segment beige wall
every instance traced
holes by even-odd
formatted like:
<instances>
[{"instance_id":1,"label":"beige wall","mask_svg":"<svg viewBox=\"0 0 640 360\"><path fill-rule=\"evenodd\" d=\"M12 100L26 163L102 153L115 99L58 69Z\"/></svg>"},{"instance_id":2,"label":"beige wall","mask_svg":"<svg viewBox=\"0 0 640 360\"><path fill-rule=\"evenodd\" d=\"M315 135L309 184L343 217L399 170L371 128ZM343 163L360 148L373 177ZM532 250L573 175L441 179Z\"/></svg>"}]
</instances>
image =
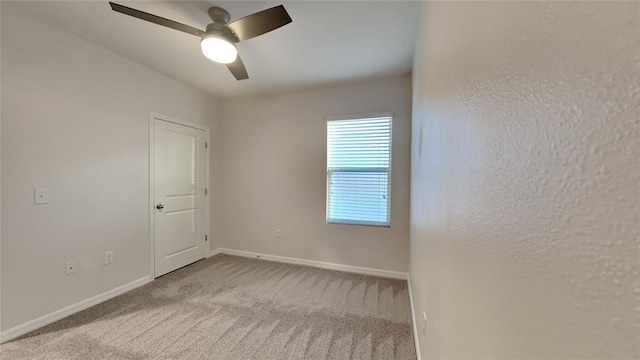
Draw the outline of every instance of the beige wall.
<instances>
[{"instance_id":1,"label":"beige wall","mask_svg":"<svg viewBox=\"0 0 640 360\"><path fill-rule=\"evenodd\" d=\"M223 140L223 216L222 247L275 255L404 272L408 271L409 145L410 135L411 86L409 76L357 84L316 89L269 96L224 101L222 126ZM394 112L391 228L387 228L325 224L326 166L326 116L376 112L389 111ZM282 239L275 239L275 228L282 228Z\"/></svg>"},{"instance_id":2,"label":"beige wall","mask_svg":"<svg viewBox=\"0 0 640 360\"><path fill-rule=\"evenodd\" d=\"M592 359L640 358L640 265L639 218L640 176L639 168L640 40L640 2L494 2L458 3L435 2L425 4L414 69L414 101L412 131L411 278L418 316L427 311L427 336L420 335L423 358Z\"/></svg>"},{"instance_id":3,"label":"beige wall","mask_svg":"<svg viewBox=\"0 0 640 360\"><path fill-rule=\"evenodd\" d=\"M214 140L219 136L213 120L216 115L217 100L110 52L22 14L3 2L2 7L2 84L2 257L1 261L2 287L2 331L9 328L149 275L149 193L148 178L149 110L209 126ZM33 188L49 188L49 205L34 206ZM78 274L65 277L65 261L77 260ZM115 250L115 262L108 266L103 266L103 251Z\"/></svg>"},{"instance_id":4,"label":"beige wall","mask_svg":"<svg viewBox=\"0 0 640 360\"><path fill-rule=\"evenodd\" d=\"M1 160L2 139L1 130L2 126L1 105L1 100L0 102L0 190L1 188L2 177L1 175L2 171ZM1 190L0 193L0 262L2 257L2 251L1 253L2 245L2 214L1 216L2 201ZM2 304L2 288L1 284L2 274L2 267L0 263L0 332L2 329L1 325L2 323L2 310L1 312ZM0 70L2 66L2 55L1 44L2 32L2 28L0 25ZM1 97L2 88L1 85L1 69L0 71L0 99ZM0 21L2 16L2 7L0 3Z\"/></svg>"}]
</instances>

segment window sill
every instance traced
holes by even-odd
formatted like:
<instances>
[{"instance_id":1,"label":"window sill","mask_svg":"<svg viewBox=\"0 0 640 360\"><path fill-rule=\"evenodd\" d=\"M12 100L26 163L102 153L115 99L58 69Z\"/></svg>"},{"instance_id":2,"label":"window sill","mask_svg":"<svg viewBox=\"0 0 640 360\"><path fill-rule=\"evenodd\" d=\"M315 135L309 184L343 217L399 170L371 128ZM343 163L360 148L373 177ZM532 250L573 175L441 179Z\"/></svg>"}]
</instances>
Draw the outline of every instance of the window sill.
<instances>
[{"instance_id":1,"label":"window sill","mask_svg":"<svg viewBox=\"0 0 640 360\"><path fill-rule=\"evenodd\" d=\"M362 226L371 227L384 228L390 228L390 224L380 224L372 223L358 222L344 221L328 220L327 219L326 224L331 225L341 225Z\"/></svg>"}]
</instances>

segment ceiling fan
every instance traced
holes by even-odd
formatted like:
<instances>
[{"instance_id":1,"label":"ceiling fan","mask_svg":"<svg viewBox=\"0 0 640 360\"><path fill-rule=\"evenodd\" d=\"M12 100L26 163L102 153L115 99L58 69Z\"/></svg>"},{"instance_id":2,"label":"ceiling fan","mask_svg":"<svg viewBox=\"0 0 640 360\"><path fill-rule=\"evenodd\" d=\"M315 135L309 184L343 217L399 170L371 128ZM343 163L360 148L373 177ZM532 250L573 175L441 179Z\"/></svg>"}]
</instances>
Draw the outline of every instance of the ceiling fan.
<instances>
[{"instance_id":1,"label":"ceiling fan","mask_svg":"<svg viewBox=\"0 0 640 360\"><path fill-rule=\"evenodd\" d=\"M211 60L225 64L230 71L237 80L248 79L248 73L241 59L238 55L235 43L253 38L293 22L285 8L281 5L249 15L229 23L230 15L225 9L215 6L208 9L208 13L213 22L207 26L205 31L161 17L115 3L108 2L114 11L197 36L201 38L201 48L204 55Z\"/></svg>"}]
</instances>

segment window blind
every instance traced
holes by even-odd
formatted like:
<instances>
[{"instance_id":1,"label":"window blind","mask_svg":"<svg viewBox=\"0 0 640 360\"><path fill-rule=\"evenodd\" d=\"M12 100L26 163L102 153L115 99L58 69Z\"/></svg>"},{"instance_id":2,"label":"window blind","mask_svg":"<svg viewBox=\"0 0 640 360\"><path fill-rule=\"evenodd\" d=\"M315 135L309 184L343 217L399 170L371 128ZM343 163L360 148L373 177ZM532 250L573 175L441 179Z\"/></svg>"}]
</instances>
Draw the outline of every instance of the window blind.
<instances>
[{"instance_id":1,"label":"window blind","mask_svg":"<svg viewBox=\"0 0 640 360\"><path fill-rule=\"evenodd\" d=\"M327 222L362 225L388 226L390 222L390 185L391 163L391 116L382 116L343 120L331 120L327 122Z\"/></svg>"}]
</instances>

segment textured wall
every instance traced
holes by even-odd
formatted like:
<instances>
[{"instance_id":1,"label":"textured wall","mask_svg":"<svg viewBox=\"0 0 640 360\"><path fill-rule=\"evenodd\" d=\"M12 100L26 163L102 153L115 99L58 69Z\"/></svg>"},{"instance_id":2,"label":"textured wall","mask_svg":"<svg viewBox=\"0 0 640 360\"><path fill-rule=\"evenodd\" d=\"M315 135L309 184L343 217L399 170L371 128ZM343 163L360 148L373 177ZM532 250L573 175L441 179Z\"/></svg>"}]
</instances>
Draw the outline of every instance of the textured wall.
<instances>
[{"instance_id":1,"label":"textured wall","mask_svg":"<svg viewBox=\"0 0 640 360\"><path fill-rule=\"evenodd\" d=\"M221 130L223 139L222 188L223 195L222 246L229 248L268 254L404 272L408 271L409 156L410 144L411 85L409 76L390 79L307 90L275 95L227 100L223 102ZM391 212L391 228L332 224L325 223L326 169L326 116L377 112L390 111L394 112ZM282 239L275 239L275 228L282 228Z\"/></svg>"},{"instance_id":2,"label":"textured wall","mask_svg":"<svg viewBox=\"0 0 640 360\"><path fill-rule=\"evenodd\" d=\"M640 2L507 2L449 3L437 2L424 5L414 69L414 108L412 128L411 277L417 312L427 311L426 337L420 334L423 358L592 359L640 358L640 148L639 144L640 98Z\"/></svg>"},{"instance_id":3,"label":"textured wall","mask_svg":"<svg viewBox=\"0 0 640 360\"><path fill-rule=\"evenodd\" d=\"M149 275L149 110L210 126L215 140L217 135L213 120L218 102L213 98L101 48L23 14L8 2L2 2L2 89L2 267L2 331ZM49 205L34 205L33 188L49 188ZM65 262L77 260L77 274L65 277ZM103 252L115 250L114 264L103 266Z\"/></svg>"}]
</instances>

